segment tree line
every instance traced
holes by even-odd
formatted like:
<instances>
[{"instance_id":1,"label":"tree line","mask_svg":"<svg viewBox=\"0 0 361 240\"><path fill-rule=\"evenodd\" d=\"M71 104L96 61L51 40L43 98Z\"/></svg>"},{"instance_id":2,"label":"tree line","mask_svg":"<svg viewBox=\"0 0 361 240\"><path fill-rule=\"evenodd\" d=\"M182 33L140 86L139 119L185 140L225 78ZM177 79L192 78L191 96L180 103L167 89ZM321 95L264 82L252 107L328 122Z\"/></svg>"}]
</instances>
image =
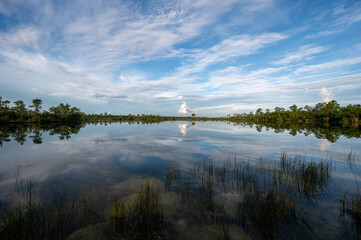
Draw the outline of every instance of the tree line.
<instances>
[{"instance_id":1,"label":"tree line","mask_svg":"<svg viewBox=\"0 0 361 240\"><path fill-rule=\"evenodd\" d=\"M67 123L79 123L103 121L121 121L132 122L153 123L165 121L220 121L243 122L265 123L288 122L293 122L309 124L322 124L327 126L332 125L357 127L361 117L361 105L348 105L343 107L334 100L327 103L318 103L314 106L307 105L303 107L299 107L295 104L290 106L288 110L282 107L275 107L273 112L267 108L264 112L262 108L257 109L255 113L252 112L248 113L234 114L233 116L221 117L199 117L194 114L185 117L150 115L149 114L135 115L131 114L127 115L114 115L106 113L102 114L86 114L82 112L76 107L72 107L68 104L61 103L55 107L50 107L48 111L42 109L42 99L33 99L31 105L27 106L24 102L20 100L14 102L12 107L9 100L3 100L0 95L0 122L15 123L48 123L52 122Z\"/></svg>"},{"instance_id":2,"label":"tree line","mask_svg":"<svg viewBox=\"0 0 361 240\"><path fill-rule=\"evenodd\" d=\"M327 103L318 103L314 106L307 105L303 107L299 107L294 104L287 109L280 107L275 107L273 112L268 109L264 112L262 108L257 109L255 113L251 112L250 113L234 114L230 119L231 122L244 121L264 123L287 122L310 123L324 124L326 125L357 126L361 118L361 105L349 105L342 107L337 101L333 100Z\"/></svg>"},{"instance_id":3,"label":"tree line","mask_svg":"<svg viewBox=\"0 0 361 240\"><path fill-rule=\"evenodd\" d=\"M53 122L74 123L81 122L87 114L81 112L79 108L72 107L68 104L61 103L55 107L50 107L48 111L42 109L42 99L33 99L32 104L28 106L21 100L13 102L13 106L10 106L11 101L7 100L3 100L0 95L0 122L13 123L46 123Z\"/></svg>"}]
</instances>

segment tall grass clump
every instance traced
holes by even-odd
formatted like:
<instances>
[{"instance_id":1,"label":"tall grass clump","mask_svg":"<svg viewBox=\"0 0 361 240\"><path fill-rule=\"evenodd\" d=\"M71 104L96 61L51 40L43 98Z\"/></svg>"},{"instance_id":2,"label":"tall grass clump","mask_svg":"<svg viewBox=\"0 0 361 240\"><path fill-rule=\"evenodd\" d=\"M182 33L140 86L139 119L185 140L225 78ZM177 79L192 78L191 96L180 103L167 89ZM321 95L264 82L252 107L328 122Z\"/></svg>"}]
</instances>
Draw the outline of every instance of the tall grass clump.
<instances>
[{"instance_id":1,"label":"tall grass clump","mask_svg":"<svg viewBox=\"0 0 361 240\"><path fill-rule=\"evenodd\" d=\"M239 206L239 219L247 232L253 236L263 239L277 239L281 237L285 237L295 225L297 221L296 210L297 212L297 203L295 199L287 195L287 194L276 189L259 189L252 191L247 191L244 196Z\"/></svg>"},{"instance_id":2,"label":"tall grass clump","mask_svg":"<svg viewBox=\"0 0 361 240\"><path fill-rule=\"evenodd\" d=\"M248 166L242 170L239 180L241 182L240 195L241 197L238 209L239 219L245 230L254 236L263 239L286 238L291 237L296 226L301 222L305 222L305 227L310 227L302 214L302 202L311 200L315 201L320 196L324 194L331 179L332 170L331 166L331 162L310 160L308 161L297 156L289 156L284 152L280 155L279 167L273 162L267 162L262 159L253 167ZM244 182L251 183L253 184L244 184ZM310 229L312 233L315 229Z\"/></svg>"},{"instance_id":3,"label":"tall grass clump","mask_svg":"<svg viewBox=\"0 0 361 240\"><path fill-rule=\"evenodd\" d=\"M359 169L355 168L357 167L354 162L359 161L359 157L351 149L346 155L345 159L354 177L356 191L349 193L343 193L343 197L340 201L340 209L341 215L343 219L344 231L343 235L348 235L352 232L354 232L359 240L361 237L361 195L360 182L359 177L356 172Z\"/></svg>"},{"instance_id":4,"label":"tall grass clump","mask_svg":"<svg viewBox=\"0 0 361 240\"><path fill-rule=\"evenodd\" d=\"M135 200L127 203L122 199L115 198L110 205L110 226L115 231L118 238L123 239L145 239L149 240L154 239L161 239L164 237L165 233L163 226L163 209L160 189L154 185L150 184L149 180L146 180L144 185L141 186L139 191L136 196Z\"/></svg>"},{"instance_id":5,"label":"tall grass clump","mask_svg":"<svg viewBox=\"0 0 361 240\"><path fill-rule=\"evenodd\" d=\"M100 201L94 198L94 194L91 192L80 198L76 197L68 201L63 200L52 202L42 199L37 198L31 181L24 181L16 179L17 198L13 207L2 212L0 222L0 239L62 239L78 229L104 221L103 215L103 206L99 206Z\"/></svg>"},{"instance_id":6,"label":"tall grass clump","mask_svg":"<svg viewBox=\"0 0 361 240\"><path fill-rule=\"evenodd\" d=\"M358 193L354 193L351 197L350 201L349 201L347 210L350 215L351 215L353 223L353 225L356 230L358 237L361 237L361 195L358 191Z\"/></svg>"},{"instance_id":7,"label":"tall grass clump","mask_svg":"<svg viewBox=\"0 0 361 240\"><path fill-rule=\"evenodd\" d=\"M181 176L179 167L177 166L177 162L175 161L168 161L165 166L164 171L164 179L166 188L169 192L173 183L177 183L180 179Z\"/></svg>"},{"instance_id":8,"label":"tall grass clump","mask_svg":"<svg viewBox=\"0 0 361 240\"><path fill-rule=\"evenodd\" d=\"M327 188L328 184L331 179L332 169L332 165L330 161L323 160L317 161L308 161L297 156L288 156L287 153L283 152L280 159L280 169L275 175L278 180L279 184L288 187L294 188L299 194L308 199L312 198L317 197L318 194L322 194Z\"/></svg>"}]
</instances>

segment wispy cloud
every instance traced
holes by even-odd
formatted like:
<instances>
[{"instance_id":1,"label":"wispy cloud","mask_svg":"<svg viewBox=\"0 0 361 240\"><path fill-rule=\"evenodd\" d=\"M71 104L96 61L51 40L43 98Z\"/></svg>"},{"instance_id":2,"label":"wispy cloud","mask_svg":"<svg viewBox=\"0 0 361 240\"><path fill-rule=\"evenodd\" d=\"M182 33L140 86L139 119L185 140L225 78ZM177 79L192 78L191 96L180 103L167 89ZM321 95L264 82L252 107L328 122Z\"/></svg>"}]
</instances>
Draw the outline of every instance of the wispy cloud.
<instances>
[{"instance_id":1,"label":"wispy cloud","mask_svg":"<svg viewBox=\"0 0 361 240\"><path fill-rule=\"evenodd\" d=\"M306 35L305 38L315 38L329 36L335 34L339 34L347 30L351 26L360 22L361 20L361 5L359 2L354 4L350 4L346 7L340 3L335 6L332 10L327 11L328 14L323 14L323 17L327 19L325 24L322 30L314 34Z\"/></svg>"},{"instance_id":2,"label":"wispy cloud","mask_svg":"<svg viewBox=\"0 0 361 240\"><path fill-rule=\"evenodd\" d=\"M353 58L340 59L333 61L319 64L311 65L307 65L299 68L295 71L296 75L297 73L312 72L319 71L336 67L348 66L349 65L357 64L361 62L361 57L357 57Z\"/></svg>"},{"instance_id":3,"label":"wispy cloud","mask_svg":"<svg viewBox=\"0 0 361 240\"><path fill-rule=\"evenodd\" d=\"M338 17L333 25L335 26L339 26L350 25L361 21L361 3L359 2L347 8L339 7L337 7L335 8L333 14Z\"/></svg>"},{"instance_id":4,"label":"wispy cloud","mask_svg":"<svg viewBox=\"0 0 361 240\"><path fill-rule=\"evenodd\" d=\"M317 46L307 45L303 45L305 46L301 46L297 52L287 54L285 57L279 60L271 62L274 64L277 65L291 64L290 63L298 61L309 58L313 55L319 53L326 51L329 48L322 46Z\"/></svg>"},{"instance_id":5,"label":"wispy cloud","mask_svg":"<svg viewBox=\"0 0 361 240\"><path fill-rule=\"evenodd\" d=\"M39 29L32 27L21 27L23 28L18 28L10 32L4 33L0 33L0 45L5 46L9 49L26 48L33 51L38 50L42 47L40 43L46 36Z\"/></svg>"},{"instance_id":6,"label":"wispy cloud","mask_svg":"<svg viewBox=\"0 0 361 240\"><path fill-rule=\"evenodd\" d=\"M284 34L278 33L266 33L259 35L239 35L226 39L210 48L205 50L201 50L196 54L192 58L191 63L181 67L178 71L185 75L199 72L203 70L208 66L221 62L222 62L238 57L251 55L256 53L268 45L287 38L288 36Z\"/></svg>"}]
</instances>

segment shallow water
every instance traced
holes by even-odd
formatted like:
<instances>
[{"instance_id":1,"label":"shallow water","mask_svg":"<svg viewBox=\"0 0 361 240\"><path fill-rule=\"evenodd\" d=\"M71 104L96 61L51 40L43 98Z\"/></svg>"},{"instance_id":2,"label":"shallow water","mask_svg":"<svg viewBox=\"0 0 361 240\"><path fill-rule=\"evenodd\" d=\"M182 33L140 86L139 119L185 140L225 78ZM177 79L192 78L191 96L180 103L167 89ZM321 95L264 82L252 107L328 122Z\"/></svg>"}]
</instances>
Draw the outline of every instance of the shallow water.
<instances>
[{"instance_id":1,"label":"shallow water","mask_svg":"<svg viewBox=\"0 0 361 240\"><path fill-rule=\"evenodd\" d=\"M354 191L356 187L356 183L361 181L360 177L359 157L361 153L361 142L359 138L348 138L341 136L337 141L332 143L326 139L317 138L312 134L307 136L303 134L291 135L287 130L281 133L276 133L271 129L242 126L237 126L231 123L219 122L164 122L155 124L138 124L118 123L91 125L86 125L77 132L65 136L60 134L45 131L40 133L35 130L28 133L22 145L16 141L16 134L12 134L0 149L0 198L3 205L9 205L15 197L14 185L16 178L31 180L38 197L49 199L61 197L65 194L70 195L82 194L91 190L103 192L108 191L119 193L123 196L130 196L136 192L145 177L162 176L165 165L170 161L176 161L179 167L185 172L189 171L196 160L211 160L216 164L231 160L243 161L252 163L261 158L271 161L278 161L282 152L286 152L290 155L298 155L307 160L319 161L323 159L328 159L332 161L332 185L329 189L326 197L322 197L305 208L305 214L316 225L321 238L326 238L340 234L335 229L340 226L339 217L339 204L340 196L343 192ZM347 163L346 157L351 150L356 158L352 170ZM41 144L33 144L34 132L41 137Z\"/></svg>"}]
</instances>

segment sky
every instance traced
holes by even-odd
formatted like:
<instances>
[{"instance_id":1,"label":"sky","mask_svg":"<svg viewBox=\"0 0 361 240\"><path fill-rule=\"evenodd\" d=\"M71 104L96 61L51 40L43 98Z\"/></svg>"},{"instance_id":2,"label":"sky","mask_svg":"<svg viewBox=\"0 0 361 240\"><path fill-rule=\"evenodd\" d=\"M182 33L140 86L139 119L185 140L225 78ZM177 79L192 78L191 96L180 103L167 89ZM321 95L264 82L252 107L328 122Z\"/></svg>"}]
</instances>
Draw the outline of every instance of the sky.
<instances>
[{"instance_id":1,"label":"sky","mask_svg":"<svg viewBox=\"0 0 361 240\"><path fill-rule=\"evenodd\" d=\"M194 113L198 116L216 116L253 111L259 108L272 110L276 106L287 108L294 104L302 106L335 100L343 106L361 103L361 1L326 1L302 0L298 1L258 0L147 0L119 1L97 0L0 0L0 96L11 101L22 100L29 105L34 98L42 98L44 110L63 102L78 107L86 113L136 114L187 115Z\"/></svg>"}]
</instances>

